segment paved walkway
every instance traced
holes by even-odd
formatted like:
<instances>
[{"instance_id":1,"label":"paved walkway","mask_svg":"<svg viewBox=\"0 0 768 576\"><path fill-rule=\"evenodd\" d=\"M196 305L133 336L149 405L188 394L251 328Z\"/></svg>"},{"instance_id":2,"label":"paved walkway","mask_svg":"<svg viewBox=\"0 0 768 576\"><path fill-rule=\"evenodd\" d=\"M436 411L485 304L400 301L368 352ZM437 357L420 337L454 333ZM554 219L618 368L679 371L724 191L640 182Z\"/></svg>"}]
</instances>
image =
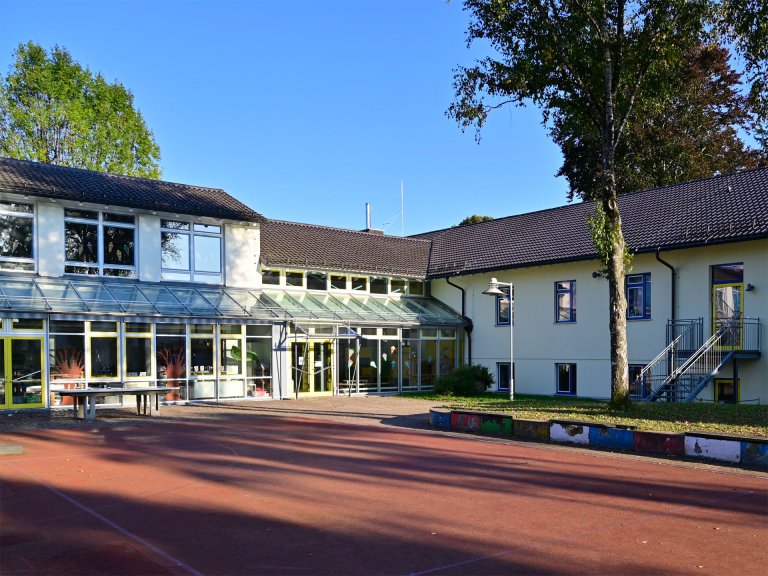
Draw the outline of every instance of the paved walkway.
<instances>
[{"instance_id":1,"label":"paved walkway","mask_svg":"<svg viewBox=\"0 0 768 576\"><path fill-rule=\"evenodd\" d=\"M126 410L104 412L96 422L82 423L67 418L7 417L3 438L24 448L20 454L0 456L0 574L7 575L55 574L60 575L201 575L512 574L763 574L768 561L768 481L765 475L747 475L725 468L689 466L583 450L414 430L425 427L430 403L400 398L325 398L302 401L167 407L158 418L137 417Z\"/></svg>"},{"instance_id":2,"label":"paved walkway","mask_svg":"<svg viewBox=\"0 0 768 576\"><path fill-rule=\"evenodd\" d=\"M97 418L93 421L75 420L70 409L58 409L49 411L21 411L5 414L0 413L0 433L32 429L89 428L129 423L137 425L151 421L171 423L191 419L210 419L249 414L309 416L317 419L341 421L356 424L397 426L421 429L429 429L429 409L443 404L434 401L387 396L337 396L278 401L252 401L217 403L202 403L162 406L159 417L146 418L137 416L133 407L97 409Z\"/></svg>"}]
</instances>

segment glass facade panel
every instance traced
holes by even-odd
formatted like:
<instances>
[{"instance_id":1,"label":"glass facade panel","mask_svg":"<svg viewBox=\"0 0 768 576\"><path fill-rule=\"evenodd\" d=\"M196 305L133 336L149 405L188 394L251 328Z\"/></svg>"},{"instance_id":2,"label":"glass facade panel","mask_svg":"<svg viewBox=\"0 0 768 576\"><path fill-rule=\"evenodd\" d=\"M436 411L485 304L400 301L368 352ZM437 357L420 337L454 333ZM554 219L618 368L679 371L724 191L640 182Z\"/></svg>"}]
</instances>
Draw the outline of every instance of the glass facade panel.
<instances>
[{"instance_id":1,"label":"glass facade panel","mask_svg":"<svg viewBox=\"0 0 768 576\"><path fill-rule=\"evenodd\" d=\"M90 337L90 375L95 378L113 378L118 376L118 368L117 337Z\"/></svg>"},{"instance_id":2,"label":"glass facade panel","mask_svg":"<svg viewBox=\"0 0 768 576\"><path fill-rule=\"evenodd\" d=\"M238 375L242 374L242 350L243 348L241 339L229 338L222 338L220 341L220 362L219 364L220 374L224 376Z\"/></svg>"},{"instance_id":3,"label":"glass facade panel","mask_svg":"<svg viewBox=\"0 0 768 576\"><path fill-rule=\"evenodd\" d=\"M397 391L399 380L399 342L396 340L380 340L380 391Z\"/></svg>"},{"instance_id":4,"label":"glass facade panel","mask_svg":"<svg viewBox=\"0 0 768 576\"><path fill-rule=\"evenodd\" d=\"M214 347L212 338L198 338L191 339L191 368L193 376L212 376L214 373L213 364L214 366L214 358L213 353Z\"/></svg>"},{"instance_id":5,"label":"glass facade panel","mask_svg":"<svg viewBox=\"0 0 768 576\"><path fill-rule=\"evenodd\" d=\"M126 376L130 378L133 377L149 377L153 376L152 372L151 361L152 354L151 349L151 338L145 337L141 338L137 337L133 337L125 339Z\"/></svg>"},{"instance_id":6,"label":"glass facade panel","mask_svg":"<svg viewBox=\"0 0 768 576\"><path fill-rule=\"evenodd\" d=\"M204 236L195 236L195 254L194 258L195 264L195 272L214 273L220 274L222 270L221 267L221 238Z\"/></svg>"},{"instance_id":7,"label":"glass facade panel","mask_svg":"<svg viewBox=\"0 0 768 576\"><path fill-rule=\"evenodd\" d=\"M433 388L437 374L436 372L437 364L437 341L433 340L421 340L421 359L420 390L430 390Z\"/></svg>"},{"instance_id":8,"label":"glass facade panel","mask_svg":"<svg viewBox=\"0 0 768 576\"><path fill-rule=\"evenodd\" d=\"M176 232L164 231L161 234L161 246L162 254L161 259L163 268L175 270L186 271L190 271L190 235Z\"/></svg>"},{"instance_id":9,"label":"glass facade panel","mask_svg":"<svg viewBox=\"0 0 768 576\"><path fill-rule=\"evenodd\" d=\"M65 224L65 258L67 262L88 263L98 263L98 224L67 222Z\"/></svg>"}]
</instances>

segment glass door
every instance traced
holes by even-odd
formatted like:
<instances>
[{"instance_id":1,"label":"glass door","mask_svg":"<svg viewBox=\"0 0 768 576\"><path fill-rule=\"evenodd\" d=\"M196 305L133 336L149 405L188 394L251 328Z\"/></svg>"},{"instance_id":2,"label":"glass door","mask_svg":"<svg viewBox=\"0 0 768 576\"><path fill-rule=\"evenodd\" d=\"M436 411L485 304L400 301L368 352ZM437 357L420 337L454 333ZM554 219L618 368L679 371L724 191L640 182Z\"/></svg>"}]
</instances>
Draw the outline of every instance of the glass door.
<instances>
[{"instance_id":1,"label":"glass door","mask_svg":"<svg viewBox=\"0 0 768 576\"><path fill-rule=\"evenodd\" d=\"M334 377L333 372L333 349L331 341L309 341L307 342L293 342L292 347L292 361L291 374L294 384L294 391L303 394L333 394Z\"/></svg>"},{"instance_id":2,"label":"glass door","mask_svg":"<svg viewBox=\"0 0 768 576\"><path fill-rule=\"evenodd\" d=\"M0 408L8 409L35 408L43 407L45 403L45 395L47 389L42 370L43 364L43 339L39 337L26 337L18 338L11 337L0 339L2 351L0 355Z\"/></svg>"},{"instance_id":3,"label":"glass door","mask_svg":"<svg viewBox=\"0 0 768 576\"><path fill-rule=\"evenodd\" d=\"M720 347L724 349L739 349L741 345L742 321L742 298L743 284L722 284L713 286L713 299L714 305L713 318L714 322L713 333L721 329L726 330L720 341Z\"/></svg>"},{"instance_id":4,"label":"glass door","mask_svg":"<svg viewBox=\"0 0 768 576\"><path fill-rule=\"evenodd\" d=\"M313 354L314 379L313 393L331 393L333 389L332 352L332 347L329 341L315 342L313 348Z\"/></svg>"}]
</instances>

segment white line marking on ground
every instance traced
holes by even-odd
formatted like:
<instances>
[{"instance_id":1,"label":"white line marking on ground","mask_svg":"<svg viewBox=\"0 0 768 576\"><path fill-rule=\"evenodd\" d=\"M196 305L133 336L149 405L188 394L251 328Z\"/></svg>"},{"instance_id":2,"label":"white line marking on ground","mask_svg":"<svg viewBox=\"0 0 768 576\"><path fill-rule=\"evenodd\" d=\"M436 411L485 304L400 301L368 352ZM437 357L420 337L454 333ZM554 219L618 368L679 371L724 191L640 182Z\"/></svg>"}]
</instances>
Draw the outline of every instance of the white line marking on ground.
<instances>
[{"instance_id":1,"label":"white line marking on ground","mask_svg":"<svg viewBox=\"0 0 768 576\"><path fill-rule=\"evenodd\" d=\"M128 538L150 550L160 557L194 576L204 576L204 574L172 556L145 539L137 535L113 521L97 512L93 509L78 501L51 485L43 481L27 471L14 465L11 466L17 470L50 491L68 502L77 508L90 515Z\"/></svg>"}]
</instances>

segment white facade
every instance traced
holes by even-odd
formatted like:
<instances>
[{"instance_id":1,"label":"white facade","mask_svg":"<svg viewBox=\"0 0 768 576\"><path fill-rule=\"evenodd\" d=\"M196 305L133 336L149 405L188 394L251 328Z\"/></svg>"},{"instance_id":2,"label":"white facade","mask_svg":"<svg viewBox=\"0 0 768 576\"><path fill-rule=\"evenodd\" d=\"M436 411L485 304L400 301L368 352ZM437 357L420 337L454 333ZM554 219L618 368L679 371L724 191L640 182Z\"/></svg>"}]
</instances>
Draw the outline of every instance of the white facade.
<instances>
[{"instance_id":1,"label":"white facade","mask_svg":"<svg viewBox=\"0 0 768 576\"><path fill-rule=\"evenodd\" d=\"M471 350L473 363L485 364L495 375L498 363L510 362L509 325L496 325L496 300L482 293L487 287L494 276L501 282L514 284L515 306L514 340L515 388L518 393L551 395L556 393L556 364L577 364L576 395L597 398L610 398L610 358L607 280L592 275L601 266L595 261L580 261L497 271L449 278L451 282L466 290L465 313L473 322ZM703 318L704 338L712 335L713 301L712 267L724 264L743 263L743 295L742 310L744 317L764 321L768 316L768 239L660 252L660 258L675 268L676 285L675 316L678 320ZM631 274L651 274L651 319L627 320L629 365L645 365L665 348L667 321L672 318L672 272L651 253L634 256ZM760 341L761 355L756 359L738 360L739 398L743 401L768 401L768 361L764 332ZM576 320L572 322L555 322L555 282L575 281ZM456 309L461 310L461 292L443 280L433 280L431 294ZM717 373L717 378L733 379L732 362ZM704 400L714 400L714 386L710 384L698 397Z\"/></svg>"}]
</instances>

